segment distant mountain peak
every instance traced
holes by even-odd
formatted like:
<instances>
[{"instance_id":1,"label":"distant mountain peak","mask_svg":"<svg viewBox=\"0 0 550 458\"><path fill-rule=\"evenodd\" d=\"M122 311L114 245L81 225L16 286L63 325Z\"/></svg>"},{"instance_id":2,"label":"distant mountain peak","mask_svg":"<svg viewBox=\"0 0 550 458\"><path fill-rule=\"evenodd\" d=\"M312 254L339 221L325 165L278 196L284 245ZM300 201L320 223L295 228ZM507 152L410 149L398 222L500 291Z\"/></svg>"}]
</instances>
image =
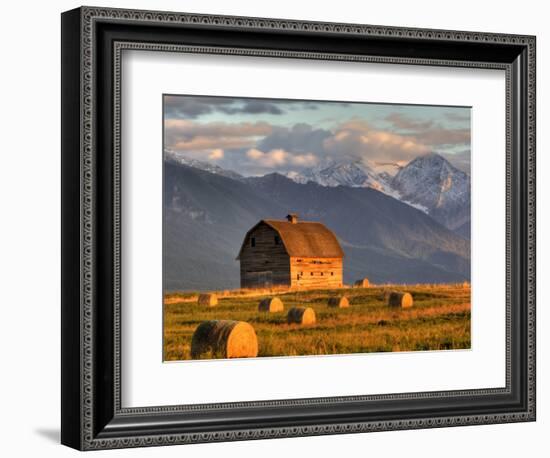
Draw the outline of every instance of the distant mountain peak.
<instances>
[{"instance_id":1,"label":"distant mountain peak","mask_svg":"<svg viewBox=\"0 0 550 458\"><path fill-rule=\"evenodd\" d=\"M287 176L278 172L272 172L259 177L249 177L246 179L251 180L252 180L260 178L265 181L275 181L290 182L294 182L294 180L293 180Z\"/></svg>"},{"instance_id":2,"label":"distant mountain peak","mask_svg":"<svg viewBox=\"0 0 550 458\"><path fill-rule=\"evenodd\" d=\"M400 193L402 200L425 207L430 215L449 228L454 229L462 225L470 219L470 177L464 172L456 168L446 159L438 153L433 152L414 159L401 169L393 179L391 183L393 188Z\"/></svg>"},{"instance_id":3,"label":"distant mountain peak","mask_svg":"<svg viewBox=\"0 0 550 458\"><path fill-rule=\"evenodd\" d=\"M439 177L439 181L442 191L449 190L449 181L456 177L465 182L469 182L469 178L467 174L455 167L445 158L437 153L433 152L428 154L417 157L411 161L397 173L393 180L398 185L405 175L410 179L413 174L426 179L437 180Z\"/></svg>"},{"instance_id":4,"label":"distant mountain peak","mask_svg":"<svg viewBox=\"0 0 550 458\"><path fill-rule=\"evenodd\" d=\"M441 155L435 152L430 152L430 153L423 155L417 157L411 161L404 167L400 170L410 166L433 167L447 168L453 171L460 171L455 167L445 158Z\"/></svg>"}]
</instances>

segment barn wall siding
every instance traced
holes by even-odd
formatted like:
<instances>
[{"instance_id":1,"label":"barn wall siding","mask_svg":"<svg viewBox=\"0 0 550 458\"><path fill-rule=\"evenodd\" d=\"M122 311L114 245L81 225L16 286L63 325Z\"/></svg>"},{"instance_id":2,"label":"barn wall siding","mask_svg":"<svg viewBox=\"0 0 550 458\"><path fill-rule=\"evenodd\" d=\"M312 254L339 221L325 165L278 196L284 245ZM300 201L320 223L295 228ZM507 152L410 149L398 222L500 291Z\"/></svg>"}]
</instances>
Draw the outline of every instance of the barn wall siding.
<instances>
[{"instance_id":1,"label":"barn wall siding","mask_svg":"<svg viewBox=\"0 0 550 458\"><path fill-rule=\"evenodd\" d=\"M278 245L275 242L275 237L279 235L275 230L264 224L260 224L257 228L246 237L240 256L241 288L249 288L269 286L269 282L273 285L290 285L290 259L281 240ZM255 237L255 246L251 247L251 238Z\"/></svg>"},{"instance_id":2,"label":"barn wall siding","mask_svg":"<svg viewBox=\"0 0 550 458\"><path fill-rule=\"evenodd\" d=\"M305 287L305 288L320 287L334 288L343 286L343 265L342 258L315 258L293 257L290 261L290 273L292 281L292 286Z\"/></svg>"}]
</instances>

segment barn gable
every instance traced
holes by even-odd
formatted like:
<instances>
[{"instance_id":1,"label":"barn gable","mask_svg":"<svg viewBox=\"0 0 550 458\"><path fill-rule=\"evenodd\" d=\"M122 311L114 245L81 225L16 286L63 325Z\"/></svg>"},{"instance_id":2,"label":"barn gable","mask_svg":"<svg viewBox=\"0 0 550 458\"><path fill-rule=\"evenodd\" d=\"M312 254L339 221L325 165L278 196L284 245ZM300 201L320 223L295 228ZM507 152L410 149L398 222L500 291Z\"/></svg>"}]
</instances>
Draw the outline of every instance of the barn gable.
<instances>
[{"instance_id":1,"label":"barn gable","mask_svg":"<svg viewBox=\"0 0 550 458\"><path fill-rule=\"evenodd\" d=\"M239 261L242 257L244 249L249 245L250 245L250 239L251 235L255 233L262 225L271 230L275 231L275 233L277 232L273 227L269 225L263 220L261 220L248 231L245 236L238 254L236 258ZM284 243L283 246L284 248ZM285 250L286 252L286 247Z\"/></svg>"},{"instance_id":2,"label":"barn gable","mask_svg":"<svg viewBox=\"0 0 550 458\"><path fill-rule=\"evenodd\" d=\"M245 245L248 243L249 237L260 225L264 224L275 230L279 235L287 254L291 257L330 258L340 258L344 257L343 251L334 233L321 223L317 222L298 222L295 215L289 215L288 221L266 219L261 221L248 231L244 239L237 258L240 259Z\"/></svg>"}]
</instances>

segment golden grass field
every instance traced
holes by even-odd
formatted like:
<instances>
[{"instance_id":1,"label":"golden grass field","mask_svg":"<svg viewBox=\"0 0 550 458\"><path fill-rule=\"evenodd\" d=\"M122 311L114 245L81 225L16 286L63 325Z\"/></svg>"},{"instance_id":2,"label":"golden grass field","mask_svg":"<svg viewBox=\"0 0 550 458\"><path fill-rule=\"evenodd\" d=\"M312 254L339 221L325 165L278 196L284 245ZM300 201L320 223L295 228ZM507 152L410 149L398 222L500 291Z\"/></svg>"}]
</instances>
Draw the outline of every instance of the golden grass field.
<instances>
[{"instance_id":1,"label":"golden grass field","mask_svg":"<svg viewBox=\"0 0 550 458\"><path fill-rule=\"evenodd\" d=\"M191 359L190 350L192 335L197 326L204 320L231 320L246 321L254 327L258 338L259 357L344 354L355 353L466 349L470 348L470 286L461 284L439 285L387 285L364 288L346 288L335 290L280 291L276 294L284 303L284 312L271 313L258 311L258 305L261 299L271 294L251 291L228 291L218 295L219 305L210 308L197 305L195 293L175 293L164 296L164 360L170 361ZM314 308L317 318L316 324L305 326L287 324L286 313L291 306L306 306ZM414 297L414 307L407 309L388 308L382 294L389 289L395 291L409 291ZM328 298L336 295L344 295L349 299L350 307L346 309L334 309L327 306Z\"/></svg>"}]
</instances>

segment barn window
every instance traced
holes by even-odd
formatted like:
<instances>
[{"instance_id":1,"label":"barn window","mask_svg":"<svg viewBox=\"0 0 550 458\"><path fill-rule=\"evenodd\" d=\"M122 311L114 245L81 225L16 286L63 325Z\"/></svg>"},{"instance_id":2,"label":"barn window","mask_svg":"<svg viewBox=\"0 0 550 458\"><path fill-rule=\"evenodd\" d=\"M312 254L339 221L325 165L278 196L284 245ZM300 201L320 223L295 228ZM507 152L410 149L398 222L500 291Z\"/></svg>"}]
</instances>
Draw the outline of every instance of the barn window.
<instances>
[{"instance_id":1,"label":"barn window","mask_svg":"<svg viewBox=\"0 0 550 458\"><path fill-rule=\"evenodd\" d=\"M322 272L319 274L322 276L325 274Z\"/></svg>"},{"instance_id":2,"label":"barn window","mask_svg":"<svg viewBox=\"0 0 550 458\"><path fill-rule=\"evenodd\" d=\"M313 276L313 272L310 272L310 275Z\"/></svg>"},{"instance_id":3,"label":"barn window","mask_svg":"<svg viewBox=\"0 0 550 458\"><path fill-rule=\"evenodd\" d=\"M334 276L334 272L331 272L331 276Z\"/></svg>"},{"instance_id":4,"label":"barn window","mask_svg":"<svg viewBox=\"0 0 550 458\"><path fill-rule=\"evenodd\" d=\"M256 241L255 237L251 237L250 241L251 247L255 247L256 245Z\"/></svg>"},{"instance_id":5,"label":"barn window","mask_svg":"<svg viewBox=\"0 0 550 458\"><path fill-rule=\"evenodd\" d=\"M279 245L280 243L280 237L277 235L275 235L274 238L275 245Z\"/></svg>"}]
</instances>

